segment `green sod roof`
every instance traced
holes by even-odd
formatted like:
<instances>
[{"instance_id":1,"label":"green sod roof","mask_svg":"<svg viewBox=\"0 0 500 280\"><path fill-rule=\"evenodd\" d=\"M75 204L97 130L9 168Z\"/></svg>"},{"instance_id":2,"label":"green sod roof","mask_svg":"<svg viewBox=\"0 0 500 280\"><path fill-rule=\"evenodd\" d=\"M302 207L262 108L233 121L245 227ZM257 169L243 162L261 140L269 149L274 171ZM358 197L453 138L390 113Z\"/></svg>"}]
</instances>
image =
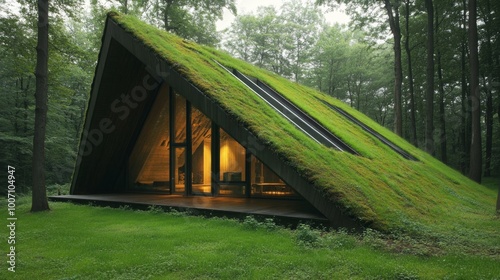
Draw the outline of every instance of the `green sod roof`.
<instances>
[{"instance_id":1,"label":"green sod roof","mask_svg":"<svg viewBox=\"0 0 500 280\"><path fill-rule=\"evenodd\" d=\"M340 206L346 213L375 228L386 231L398 230L416 234L449 232L459 230L472 231L479 227L485 230L485 234L495 234L498 224L495 215L496 192L472 181L404 140L339 100L317 91L290 81L275 74L234 58L224 52L190 42L146 24L131 16L109 13L110 17L120 26L164 59L196 87L216 102L258 138L263 143L273 150L299 173L311 182L311 188L317 188L335 204ZM359 153L358 156L328 148L314 141L298 129L218 65L215 61L249 76L260 79L302 109ZM418 162L405 159L361 128L330 109L320 99L341 108L417 158Z\"/></svg>"}]
</instances>

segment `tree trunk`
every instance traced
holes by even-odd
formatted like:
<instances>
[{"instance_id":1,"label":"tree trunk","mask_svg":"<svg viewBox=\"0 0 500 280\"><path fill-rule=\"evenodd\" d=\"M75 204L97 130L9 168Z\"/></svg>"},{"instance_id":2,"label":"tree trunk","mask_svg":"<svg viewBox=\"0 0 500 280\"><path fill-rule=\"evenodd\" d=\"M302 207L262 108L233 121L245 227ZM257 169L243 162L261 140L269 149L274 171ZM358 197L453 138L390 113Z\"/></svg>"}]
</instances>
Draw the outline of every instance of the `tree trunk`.
<instances>
[{"instance_id":1,"label":"tree trunk","mask_svg":"<svg viewBox=\"0 0 500 280\"><path fill-rule=\"evenodd\" d=\"M443 163L447 163L447 134L446 127L445 104L445 95L443 77L442 71L441 56L441 47L439 44L439 12L436 6L435 17L435 23L436 27L435 30L436 37L437 57L438 77L439 103L439 113L440 135L439 141L440 145L440 150L441 160Z\"/></svg>"},{"instance_id":2,"label":"tree trunk","mask_svg":"<svg viewBox=\"0 0 500 280\"><path fill-rule=\"evenodd\" d=\"M413 72L411 52L410 45L410 32L409 28L410 6L410 0L405 0L405 28L406 32L405 45L405 49L407 56L408 74L410 101L409 108L410 106L410 120L411 138L411 142L418 148L417 133L416 125L415 106L414 85Z\"/></svg>"},{"instance_id":3,"label":"tree trunk","mask_svg":"<svg viewBox=\"0 0 500 280\"><path fill-rule=\"evenodd\" d=\"M167 0L164 8L163 13L164 27L166 31L170 31L174 29L175 29L170 23L169 15L170 15L172 3L172 0Z\"/></svg>"},{"instance_id":4,"label":"tree trunk","mask_svg":"<svg viewBox=\"0 0 500 280\"><path fill-rule=\"evenodd\" d=\"M491 176L491 164L492 152L493 130L493 102L491 89L487 89L486 112L485 118L486 124L486 148L484 172L484 176L487 177Z\"/></svg>"},{"instance_id":5,"label":"tree trunk","mask_svg":"<svg viewBox=\"0 0 500 280\"><path fill-rule=\"evenodd\" d=\"M486 91L487 96L486 105L486 113L485 117L486 127L486 152L485 157L484 176L487 177L491 176L491 162L492 156L493 134L493 121L494 111L493 104L492 87L492 83L494 80L494 67L492 43L492 37L491 26L486 23L485 28L486 34L484 51L486 54L485 68L486 69L485 74L484 83ZM493 22L493 19L491 17L491 12L490 1L485 1L486 12L484 13L485 17L485 22Z\"/></svg>"},{"instance_id":6,"label":"tree trunk","mask_svg":"<svg viewBox=\"0 0 500 280\"><path fill-rule=\"evenodd\" d=\"M124 0L123 3L123 10L125 14L128 14L128 0Z\"/></svg>"},{"instance_id":7,"label":"tree trunk","mask_svg":"<svg viewBox=\"0 0 500 280\"><path fill-rule=\"evenodd\" d=\"M403 72L402 74L401 43L401 36L399 16L399 7L393 7L390 0L384 0L386 10L388 14L391 31L393 35L394 41L394 71L395 75L394 96L394 109L395 113L394 122L394 131L397 135L402 136L402 80Z\"/></svg>"},{"instance_id":8,"label":"tree trunk","mask_svg":"<svg viewBox=\"0 0 500 280\"><path fill-rule=\"evenodd\" d=\"M32 203L31 212L49 210L46 192L45 179L45 137L47 112L48 78L48 30L49 26L48 19L48 8L49 10L48 0L38 0L38 41L36 49L37 53L37 60L35 72L36 80L35 103L35 123L33 145L33 174Z\"/></svg>"},{"instance_id":9,"label":"tree trunk","mask_svg":"<svg viewBox=\"0 0 500 280\"><path fill-rule=\"evenodd\" d=\"M426 150L429 154L433 155L435 154L434 147L434 123L433 125L434 117L434 26L434 17L433 4L432 0L426 0L425 4L427 12L427 53L426 88L426 123L425 140Z\"/></svg>"},{"instance_id":10,"label":"tree trunk","mask_svg":"<svg viewBox=\"0 0 500 280\"><path fill-rule=\"evenodd\" d=\"M471 139L469 173L469 177L473 180L479 183L481 182L482 166L481 130L480 119L481 115L480 104L479 71L478 46L478 35L476 17L477 19L477 5L476 0L469 0L468 6L469 16L468 42L470 54L470 98L472 102L472 116L471 131L472 135Z\"/></svg>"},{"instance_id":11,"label":"tree trunk","mask_svg":"<svg viewBox=\"0 0 500 280\"><path fill-rule=\"evenodd\" d=\"M463 34L461 50L461 115L460 138L459 136L460 144L460 155L459 159L460 167L462 174L466 174L468 172L468 168L467 164L468 160L469 145L470 143L468 135L468 127L467 116L469 113L466 109L468 106L467 91L466 62L467 49L466 38L467 12L467 5L466 0L463 0L462 4L463 6L463 16L462 20Z\"/></svg>"}]
</instances>

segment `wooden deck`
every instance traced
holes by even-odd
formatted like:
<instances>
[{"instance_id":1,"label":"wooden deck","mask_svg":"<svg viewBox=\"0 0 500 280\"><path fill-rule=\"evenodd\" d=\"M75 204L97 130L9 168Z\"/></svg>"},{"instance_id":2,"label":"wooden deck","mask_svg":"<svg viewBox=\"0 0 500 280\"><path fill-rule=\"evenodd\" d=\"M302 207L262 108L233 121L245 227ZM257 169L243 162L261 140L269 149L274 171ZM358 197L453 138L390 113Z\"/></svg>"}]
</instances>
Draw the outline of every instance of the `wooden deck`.
<instances>
[{"instance_id":1,"label":"wooden deck","mask_svg":"<svg viewBox=\"0 0 500 280\"><path fill-rule=\"evenodd\" d=\"M55 201L64 201L78 203L91 203L95 205L118 207L124 205L128 205L133 208L146 209L151 205L159 206L165 209L174 209L180 211L189 211L190 213L208 216L221 216L241 218L249 215L253 215L257 217L272 217L278 222L290 224L295 224L299 222L310 222L327 225L328 221L322 214L306 201L290 200L262 199L255 198L251 199L245 198L189 196L156 194L115 193L117 194L74 195L51 196L48 200Z\"/></svg>"}]
</instances>

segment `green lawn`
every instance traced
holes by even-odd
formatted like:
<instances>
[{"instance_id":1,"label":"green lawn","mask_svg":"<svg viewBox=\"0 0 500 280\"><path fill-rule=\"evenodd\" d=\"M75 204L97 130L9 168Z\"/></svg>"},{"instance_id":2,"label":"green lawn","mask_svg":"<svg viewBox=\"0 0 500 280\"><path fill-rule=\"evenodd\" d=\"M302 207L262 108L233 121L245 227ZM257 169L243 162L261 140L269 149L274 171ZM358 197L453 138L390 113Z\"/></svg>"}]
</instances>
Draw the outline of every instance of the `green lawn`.
<instances>
[{"instance_id":1,"label":"green lawn","mask_svg":"<svg viewBox=\"0 0 500 280\"><path fill-rule=\"evenodd\" d=\"M177 213L159 213L155 211L137 211L76 205L65 203L51 203L52 211L40 213L29 213L29 198L18 199L16 239L16 273L7 272L7 262L2 262L0 279L233 279L237 278L316 279L352 278L415 279L449 278L454 279L497 279L500 275L500 260L498 246L493 250L484 249L471 253L471 246L440 245L439 241L427 243L396 236L382 238L373 232L366 232L362 235L352 235L340 232L319 235L318 231L305 228L295 231L274 227L272 223L258 223L251 219L241 222L224 219L210 219L188 216ZM1 232L4 257L7 250L7 231L5 225ZM485 241L493 246L498 239ZM479 230L469 237L481 236ZM0 209L6 209L4 199Z\"/></svg>"}]
</instances>

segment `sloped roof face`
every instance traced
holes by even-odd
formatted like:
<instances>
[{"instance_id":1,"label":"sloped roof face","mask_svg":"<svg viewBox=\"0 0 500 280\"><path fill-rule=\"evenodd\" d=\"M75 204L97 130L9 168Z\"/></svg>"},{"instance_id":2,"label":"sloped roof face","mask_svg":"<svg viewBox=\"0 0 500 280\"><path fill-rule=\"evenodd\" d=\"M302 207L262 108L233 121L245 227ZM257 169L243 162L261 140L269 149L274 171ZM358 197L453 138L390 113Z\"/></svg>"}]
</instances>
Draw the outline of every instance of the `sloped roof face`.
<instances>
[{"instance_id":1,"label":"sloped roof face","mask_svg":"<svg viewBox=\"0 0 500 280\"><path fill-rule=\"evenodd\" d=\"M245 130L255 137L258 146L262 145L309 183L310 188L333 205L341 208L343 213L356 218L363 223L383 230L402 229L411 223L415 229L420 225L425 227L443 219L464 227L463 216L471 218L487 211L489 206L494 204L495 197L494 192L474 183L379 125L361 113L351 108L340 101L310 88L305 87L232 57L220 51L190 42L148 25L132 17L113 13L108 16L108 25L116 24L144 48L141 52L151 52L191 84L207 98L216 104ZM343 152L321 145L305 134L253 93L250 89L220 67L218 63L264 82L305 112L355 150L359 155ZM330 108L327 103L340 108L415 157L417 161L406 159L356 124Z\"/></svg>"}]
</instances>

